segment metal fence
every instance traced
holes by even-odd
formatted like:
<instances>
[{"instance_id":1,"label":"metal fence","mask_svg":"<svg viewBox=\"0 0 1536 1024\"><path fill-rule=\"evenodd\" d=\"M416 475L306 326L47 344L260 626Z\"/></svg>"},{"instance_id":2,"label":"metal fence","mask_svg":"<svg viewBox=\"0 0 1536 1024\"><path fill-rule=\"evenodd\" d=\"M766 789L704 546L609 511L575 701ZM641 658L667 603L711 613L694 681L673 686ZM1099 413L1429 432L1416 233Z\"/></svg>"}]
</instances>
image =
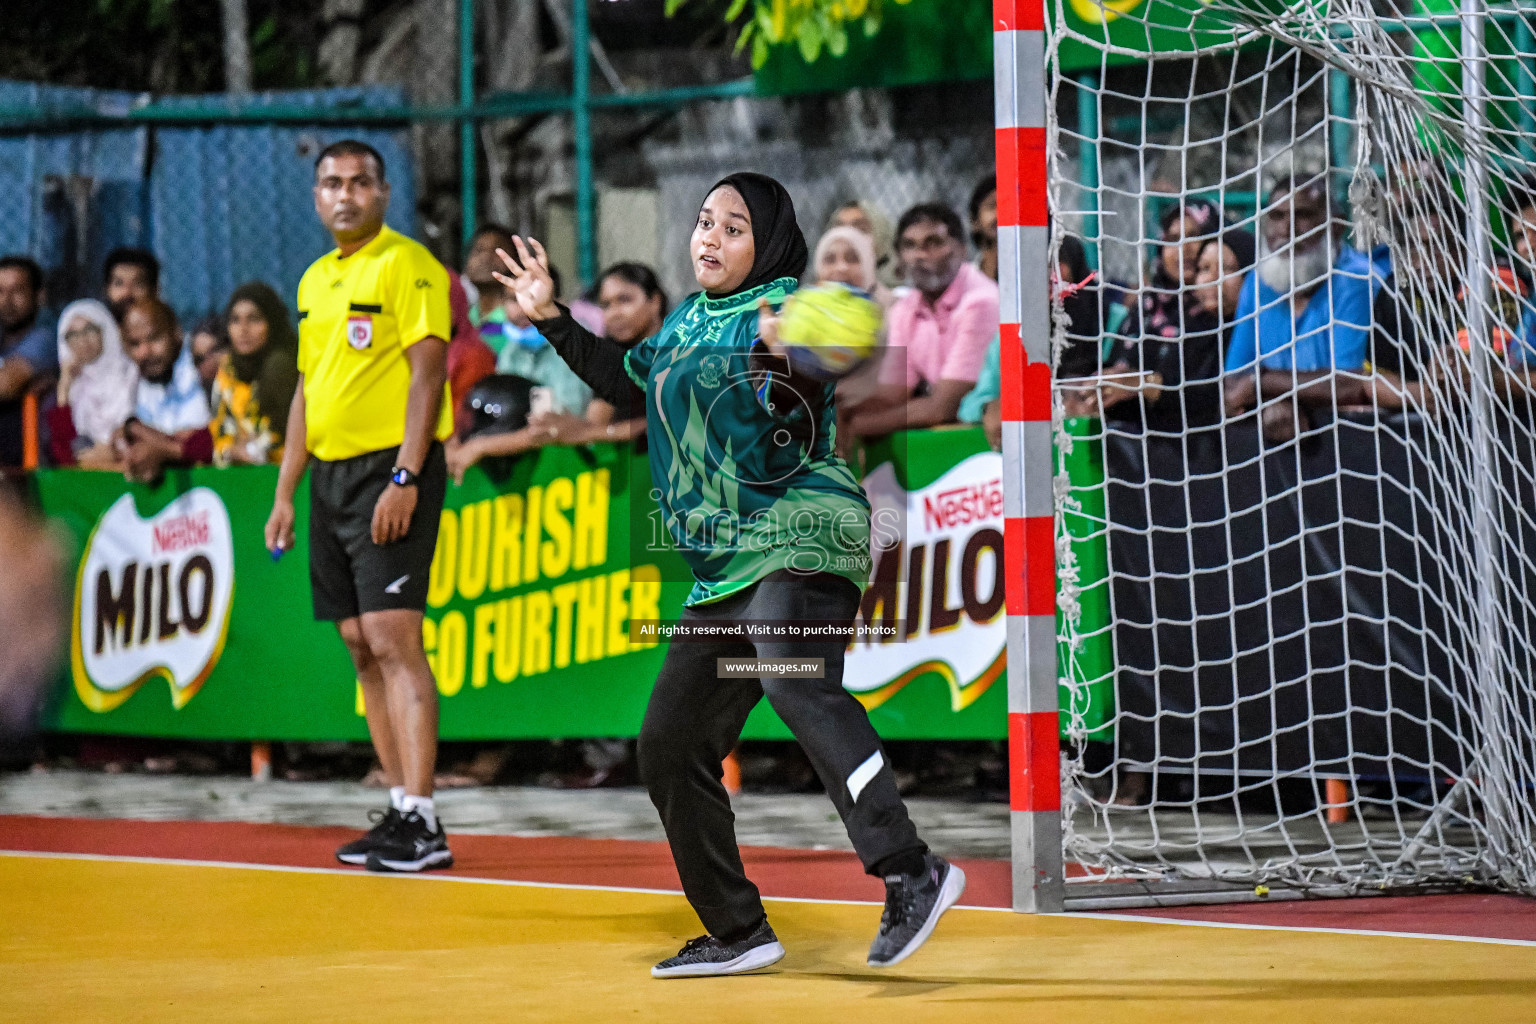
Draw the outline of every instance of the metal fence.
<instances>
[{"instance_id":1,"label":"metal fence","mask_svg":"<svg viewBox=\"0 0 1536 1024\"><path fill-rule=\"evenodd\" d=\"M390 86L257 95L240 104L224 96L162 98L154 106L182 123L115 127L146 106L137 94L0 82L0 126L10 128L0 135L0 252L29 254L47 270L52 305L99 292L101 263L112 248L124 245L148 247L162 260L162 295L187 320L221 307L235 285L258 278L292 296L302 271L331 244L313 212L311 188L315 155L329 142L352 135L379 149L389 167L393 196L388 223L402 231L414 231L415 194L408 136L403 127L340 123L349 110L399 107L402 94ZM233 123L249 105L278 105L297 114L312 110L317 124Z\"/></svg>"},{"instance_id":2,"label":"metal fence","mask_svg":"<svg viewBox=\"0 0 1536 1024\"><path fill-rule=\"evenodd\" d=\"M327 244L309 206L310 163L319 147L346 134L364 138L386 155L394 191L390 223L410 232L416 207L407 130L415 124L453 122L459 129L459 219L466 237L482 212L480 127L501 120L552 114L570 118L571 144L567 174L573 238L566 275L590 283L599 265L598 195L606 183L632 184L637 165L655 186L659 235L655 260L674 293L692 288L678 235L686 236L702 189L728 171L752 167L783 177L799 200L802 226L813 242L834 204L848 198L868 199L892 222L914 202L938 198L962 208L972 186L991 166L991 91L975 97L982 124L955 125L945 110L935 119L932 139L893 138L889 108L884 123L804 146L790 110L796 102L756 96L752 78L652 91L593 91L588 0L572 0L569 90L476 95L474 3L459 0L457 105L410 105L395 87L366 87L242 96L166 97L0 82L0 250L31 253L52 272L54 301L95 291L102 258L116 244L151 247L166 264L164 293L188 317L217 307L235 284L258 277L290 295L303 269ZM680 110L674 144L628 141L617 152L596 145L602 123Z\"/></svg>"},{"instance_id":3,"label":"metal fence","mask_svg":"<svg viewBox=\"0 0 1536 1024\"><path fill-rule=\"evenodd\" d=\"M393 191L388 223L409 234L417 234L410 124L441 114L407 108L398 89L378 87L264 94L236 101L224 96L160 98L150 105L133 95L0 82L0 252L31 254L48 272L52 305L98 292L104 255L119 244L149 247L163 262L162 294L188 322L221 306L235 285L258 278L291 297L306 266L330 245L314 214L310 190L314 157L328 143L349 135L366 140L384 154ZM895 137L888 128L808 146L797 137L797 104L806 101L674 91L618 98L678 109L676 123L666 136L596 153L583 175L593 192L592 224L580 225L578 187L574 247L566 272L589 282L599 262L597 195L641 179L655 192L656 235L650 255L670 293L681 296L694 288L685 247L698 202L709 185L733 170L754 169L780 177L795 196L802 229L813 246L834 207L850 199L868 200L892 225L906 208L919 201L942 200L963 213L971 189L993 164L990 130L955 130L925 138ZM624 221L632 210L603 209L603 220ZM889 96L862 101L890 105ZM487 108L504 109L505 97Z\"/></svg>"},{"instance_id":4,"label":"metal fence","mask_svg":"<svg viewBox=\"0 0 1536 1024\"><path fill-rule=\"evenodd\" d=\"M771 121L785 113L780 101L739 100L730 105L712 104L687 111L676 142L646 145L640 155L654 173L661 199L657 270L672 295L695 290L687 255L687 242L699 204L709 186L733 170L752 169L778 177L794 197L799 225L813 248L835 208L853 199L864 200L876 208L892 228L905 210L920 201L946 202L964 217L969 196L977 181L993 168L993 142L990 130L978 132L950 131L924 139L881 137L844 144L805 145L787 127L779 138L759 142L749 136L757 124L750 120L745 130L731 106L776 104L777 110L761 112Z\"/></svg>"}]
</instances>

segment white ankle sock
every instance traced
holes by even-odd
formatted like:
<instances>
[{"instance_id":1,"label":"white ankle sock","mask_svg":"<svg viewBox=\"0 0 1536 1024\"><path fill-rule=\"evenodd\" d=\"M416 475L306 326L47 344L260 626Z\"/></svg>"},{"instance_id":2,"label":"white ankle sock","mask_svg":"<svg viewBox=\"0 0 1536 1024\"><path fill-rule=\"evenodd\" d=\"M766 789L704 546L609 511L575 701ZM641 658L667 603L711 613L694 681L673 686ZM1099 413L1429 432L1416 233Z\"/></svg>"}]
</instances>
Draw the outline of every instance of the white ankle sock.
<instances>
[{"instance_id":1,"label":"white ankle sock","mask_svg":"<svg viewBox=\"0 0 1536 1024\"><path fill-rule=\"evenodd\" d=\"M405 786L394 786L389 789L390 797L390 805L397 811L401 811L406 794Z\"/></svg>"},{"instance_id":2,"label":"white ankle sock","mask_svg":"<svg viewBox=\"0 0 1536 1024\"><path fill-rule=\"evenodd\" d=\"M415 810L425 820L431 831L436 832L438 828L433 797L405 796L402 801L401 812L407 814Z\"/></svg>"}]
</instances>

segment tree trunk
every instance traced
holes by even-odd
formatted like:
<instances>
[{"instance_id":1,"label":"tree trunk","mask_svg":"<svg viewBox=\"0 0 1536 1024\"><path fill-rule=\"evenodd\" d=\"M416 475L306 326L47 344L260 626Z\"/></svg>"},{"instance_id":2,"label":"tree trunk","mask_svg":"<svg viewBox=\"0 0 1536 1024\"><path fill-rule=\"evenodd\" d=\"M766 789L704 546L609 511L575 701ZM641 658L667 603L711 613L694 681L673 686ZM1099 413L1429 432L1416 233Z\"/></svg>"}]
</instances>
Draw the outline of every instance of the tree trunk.
<instances>
[{"instance_id":1,"label":"tree trunk","mask_svg":"<svg viewBox=\"0 0 1536 1024\"><path fill-rule=\"evenodd\" d=\"M321 13L322 34L318 52L318 61L322 78L328 85L351 85L358 80L358 55L361 37L361 24L364 0L325 0Z\"/></svg>"},{"instance_id":2,"label":"tree trunk","mask_svg":"<svg viewBox=\"0 0 1536 1024\"><path fill-rule=\"evenodd\" d=\"M249 35L245 0L221 0L223 28L224 82L226 91L230 93L249 93L252 88L252 68Z\"/></svg>"}]
</instances>

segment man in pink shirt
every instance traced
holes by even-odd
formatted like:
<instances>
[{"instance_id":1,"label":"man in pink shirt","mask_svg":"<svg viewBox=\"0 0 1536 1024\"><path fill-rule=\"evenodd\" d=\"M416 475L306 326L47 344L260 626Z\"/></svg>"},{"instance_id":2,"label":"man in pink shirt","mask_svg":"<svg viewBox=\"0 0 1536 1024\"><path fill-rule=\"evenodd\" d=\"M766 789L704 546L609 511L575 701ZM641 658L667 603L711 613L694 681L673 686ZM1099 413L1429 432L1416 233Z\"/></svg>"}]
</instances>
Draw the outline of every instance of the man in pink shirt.
<instances>
[{"instance_id":1,"label":"man in pink shirt","mask_svg":"<svg viewBox=\"0 0 1536 1024\"><path fill-rule=\"evenodd\" d=\"M940 203L923 203L908 210L900 220L897 232L898 255L914 288L892 305L887 318L887 347L880 375L880 388L872 397L846 410L840 429L850 435L866 437L955 422L961 400L974 386L988 347L999 326L999 294L997 284L966 261L965 230L957 213Z\"/></svg>"}]
</instances>

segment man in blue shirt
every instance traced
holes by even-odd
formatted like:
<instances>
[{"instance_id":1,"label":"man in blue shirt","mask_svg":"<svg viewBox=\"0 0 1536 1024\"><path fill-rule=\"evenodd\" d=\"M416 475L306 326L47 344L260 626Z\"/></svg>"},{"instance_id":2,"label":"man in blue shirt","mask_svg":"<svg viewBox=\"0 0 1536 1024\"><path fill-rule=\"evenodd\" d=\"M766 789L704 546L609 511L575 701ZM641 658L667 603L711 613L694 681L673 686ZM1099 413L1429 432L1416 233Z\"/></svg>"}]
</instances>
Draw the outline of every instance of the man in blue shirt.
<instances>
[{"instance_id":1,"label":"man in blue shirt","mask_svg":"<svg viewBox=\"0 0 1536 1024\"><path fill-rule=\"evenodd\" d=\"M1369 345L1372 301L1386 274L1385 256L1370 257L1335 239L1335 224L1330 218L1324 180L1295 177L1276 183L1263 221L1264 253L1244 284L1225 365L1225 392L1229 416L1252 408L1260 402L1293 392L1301 406L1357 403L1363 396L1363 380L1332 376L1339 369L1357 374L1363 369ZM1294 403L1282 403L1265 409L1266 434L1277 440L1295 433Z\"/></svg>"},{"instance_id":2,"label":"man in blue shirt","mask_svg":"<svg viewBox=\"0 0 1536 1024\"><path fill-rule=\"evenodd\" d=\"M23 458L23 401L28 391L45 387L58 370L57 343L51 325L40 322L43 302L43 275L39 266L26 256L0 256L0 466L20 466Z\"/></svg>"}]
</instances>

